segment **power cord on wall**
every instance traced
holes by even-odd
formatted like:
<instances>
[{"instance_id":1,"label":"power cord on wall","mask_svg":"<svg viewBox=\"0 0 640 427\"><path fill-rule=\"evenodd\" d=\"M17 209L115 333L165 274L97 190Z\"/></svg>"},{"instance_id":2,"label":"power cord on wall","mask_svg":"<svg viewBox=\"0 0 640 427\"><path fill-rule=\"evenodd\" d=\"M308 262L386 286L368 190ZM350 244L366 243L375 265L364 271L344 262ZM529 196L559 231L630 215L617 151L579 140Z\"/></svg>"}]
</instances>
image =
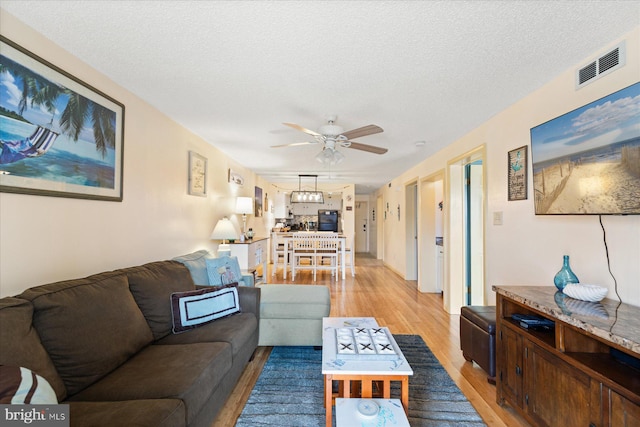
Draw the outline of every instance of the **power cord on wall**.
<instances>
[{"instance_id":1,"label":"power cord on wall","mask_svg":"<svg viewBox=\"0 0 640 427\"><path fill-rule=\"evenodd\" d=\"M609 253L606 238L606 232L602 220L602 215L599 215L599 220L603 233L603 239L607 261L608 270L610 274L614 281L614 288L616 295L618 298L619 302L616 307L615 312L615 319L610 328L609 332L613 331L613 328L617 322L618 318L618 310L622 302L621 298L618 292L618 288L617 281L611 270Z\"/></svg>"},{"instance_id":2,"label":"power cord on wall","mask_svg":"<svg viewBox=\"0 0 640 427\"><path fill-rule=\"evenodd\" d=\"M611 270L609 253L606 238L606 233L602 220L602 215L599 215L599 220L603 233L603 240L606 254L608 270L610 274L614 281L614 288L616 295L618 298L620 302L622 302L620 296L618 292L618 288L617 281Z\"/></svg>"}]
</instances>

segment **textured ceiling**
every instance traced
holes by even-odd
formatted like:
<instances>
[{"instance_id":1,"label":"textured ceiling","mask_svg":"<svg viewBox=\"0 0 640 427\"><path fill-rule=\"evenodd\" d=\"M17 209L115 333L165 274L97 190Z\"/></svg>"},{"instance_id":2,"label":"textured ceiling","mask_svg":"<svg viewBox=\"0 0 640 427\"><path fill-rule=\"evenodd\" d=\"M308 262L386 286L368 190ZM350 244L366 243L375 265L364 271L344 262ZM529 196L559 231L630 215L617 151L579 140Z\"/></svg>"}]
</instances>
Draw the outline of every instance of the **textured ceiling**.
<instances>
[{"instance_id":1,"label":"textured ceiling","mask_svg":"<svg viewBox=\"0 0 640 427\"><path fill-rule=\"evenodd\" d=\"M273 182L298 182L297 174L319 173L319 182L356 183L356 193L369 193L471 130L568 69L581 65L581 61L640 24L640 1L166 1L0 1L1 7L215 146L236 161ZM275 148L269 146L311 140L303 133L281 125L288 121L316 131L323 123L327 114L338 114L338 124L348 130L370 124L380 125L385 133L358 138L357 142L388 148L388 154L380 155L342 148L346 160L328 170L313 159L320 150L319 145ZM416 147L416 141L426 141L424 147Z\"/></svg>"}]
</instances>

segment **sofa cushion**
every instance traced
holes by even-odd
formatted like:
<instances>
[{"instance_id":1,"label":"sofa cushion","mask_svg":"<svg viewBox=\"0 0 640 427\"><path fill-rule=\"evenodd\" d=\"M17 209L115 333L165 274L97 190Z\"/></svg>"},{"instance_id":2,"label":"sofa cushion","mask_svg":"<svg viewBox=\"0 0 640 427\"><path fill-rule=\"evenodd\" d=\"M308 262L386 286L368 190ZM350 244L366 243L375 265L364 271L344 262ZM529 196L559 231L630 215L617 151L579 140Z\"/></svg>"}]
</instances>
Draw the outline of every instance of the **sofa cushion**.
<instances>
[{"instance_id":1,"label":"sofa cushion","mask_svg":"<svg viewBox=\"0 0 640 427\"><path fill-rule=\"evenodd\" d=\"M56 395L53 389L46 380L29 369L22 367L0 365L0 404L57 404L58 402Z\"/></svg>"},{"instance_id":2,"label":"sofa cushion","mask_svg":"<svg viewBox=\"0 0 640 427\"><path fill-rule=\"evenodd\" d=\"M182 264L176 261L160 261L124 270L128 277L130 290L148 323L155 340L159 339L171 333L173 325L170 300L171 293L194 290L195 286L188 269Z\"/></svg>"},{"instance_id":3,"label":"sofa cushion","mask_svg":"<svg viewBox=\"0 0 640 427\"><path fill-rule=\"evenodd\" d=\"M233 256L234 257L223 256L223 257L208 259L205 260L209 284L213 286L227 284L242 281L242 275L237 257Z\"/></svg>"},{"instance_id":4,"label":"sofa cushion","mask_svg":"<svg viewBox=\"0 0 640 427\"><path fill-rule=\"evenodd\" d=\"M58 400L63 400L66 396L66 391L63 381L56 370L52 361L42 344L38 334L32 325L33 305L28 300L12 297L0 298L0 364L12 366L22 366L30 369L47 380L55 391Z\"/></svg>"},{"instance_id":5,"label":"sofa cushion","mask_svg":"<svg viewBox=\"0 0 640 427\"><path fill-rule=\"evenodd\" d=\"M181 333L198 327L202 325L234 314L240 312L237 283L220 287L173 293L171 295L171 305L173 321L173 333Z\"/></svg>"},{"instance_id":6,"label":"sofa cushion","mask_svg":"<svg viewBox=\"0 0 640 427\"><path fill-rule=\"evenodd\" d=\"M123 273L114 273L95 276L99 280L93 281L89 278L56 283L29 289L22 294L26 298L31 297L35 309L33 323L41 338L43 344L64 382L69 395L73 395L99 379L119 366L145 346L151 343L153 337L145 319L130 292L127 278Z\"/></svg>"},{"instance_id":7,"label":"sofa cushion","mask_svg":"<svg viewBox=\"0 0 640 427\"><path fill-rule=\"evenodd\" d=\"M186 426L186 411L183 400L177 399L142 399L138 400L111 402L64 402L69 404L71 426L112 427L116 426L139 427L181 427Z\"/></svg>"},{"instance_id":8,"label":"sofa cushion","mask_svg":"<svg viewBox=\"0 0 640 427\"><path fill-rule=\"evenodd\" d=\"M248 344L255 346L257 345L258 326L258 321L256 317L253 313L239 313L229 317L220 319L183 334L172 334L158 341L157 344L171 345L196 343L201 342L222 342L229 343L232 347L234 357L246 348Z\"/></svg>"},{"instance_id":9,"label":"sofa cushion","mask_svg":"<svg viewBox=\"0 0 640 427\"><path fill-rule=\"evenodd\" d=\"M181 345L151 345L141 351L124 364L102 379L71 398L70 401L123 401L141 399L160 399L175 398L183 400L187 411L187 425L198 414L212 392L220 383L233 364L230 344L219 343L201 343Z\"/></svg>"},{"instance_id":10,"label":"sofa cushion","mask_svg":"<svg viewBox=\"0 0 640 427\"><path fill-rule=\"evenodd\" d=\"M185 265L188 269L195 284L209 286L209 281L207 273L206 260L214 257L206 250L199 250L199 251L173 258L174 261L177 261Z\"/></svg>"}]
</instances>

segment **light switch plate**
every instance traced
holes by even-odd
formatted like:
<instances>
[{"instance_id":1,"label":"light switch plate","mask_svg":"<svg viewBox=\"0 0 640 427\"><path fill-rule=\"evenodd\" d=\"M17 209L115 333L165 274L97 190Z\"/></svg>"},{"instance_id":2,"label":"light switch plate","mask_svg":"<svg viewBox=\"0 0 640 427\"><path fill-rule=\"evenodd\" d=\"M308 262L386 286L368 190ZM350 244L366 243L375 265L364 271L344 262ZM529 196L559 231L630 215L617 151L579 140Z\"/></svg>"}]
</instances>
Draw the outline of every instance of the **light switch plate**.
<instances>
[{"instance_id":1,"label":"light switch plate","mask_svg":"<svg viewBox=\"0 0 640 427\"><path fill-rule=\"evenodd\" d=\"M503 212L501 211L495 211L497 212L493 212L493 225L503 225Z\"/></svg>"}]
</instances>

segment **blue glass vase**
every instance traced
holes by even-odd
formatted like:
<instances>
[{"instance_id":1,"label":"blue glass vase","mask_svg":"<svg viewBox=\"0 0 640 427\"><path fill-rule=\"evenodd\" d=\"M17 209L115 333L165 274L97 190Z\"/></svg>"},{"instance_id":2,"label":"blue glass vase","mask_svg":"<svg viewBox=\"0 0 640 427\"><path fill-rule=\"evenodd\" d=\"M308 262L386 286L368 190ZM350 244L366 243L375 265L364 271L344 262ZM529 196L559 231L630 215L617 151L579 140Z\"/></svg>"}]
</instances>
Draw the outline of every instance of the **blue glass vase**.
<instances>
[{"instance_id":1,"label":"blue glass vase","mask_svg":"<svg viewBox=\"0 0 640 427\"><path fill-rule=\"evenodd\" d=\"M569 262L569 256L564 254L563 259L563 265L561 269L554 277L554 284L561 292L567 284L572 283L579 283L579 279L578 279L571 269Z\"/></svg>"}]
</instances>

